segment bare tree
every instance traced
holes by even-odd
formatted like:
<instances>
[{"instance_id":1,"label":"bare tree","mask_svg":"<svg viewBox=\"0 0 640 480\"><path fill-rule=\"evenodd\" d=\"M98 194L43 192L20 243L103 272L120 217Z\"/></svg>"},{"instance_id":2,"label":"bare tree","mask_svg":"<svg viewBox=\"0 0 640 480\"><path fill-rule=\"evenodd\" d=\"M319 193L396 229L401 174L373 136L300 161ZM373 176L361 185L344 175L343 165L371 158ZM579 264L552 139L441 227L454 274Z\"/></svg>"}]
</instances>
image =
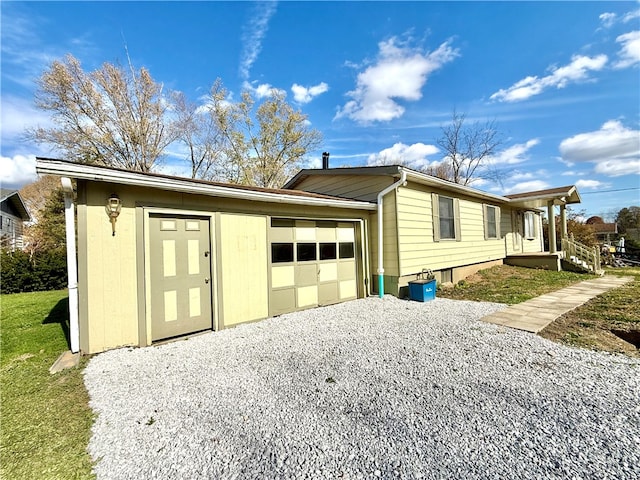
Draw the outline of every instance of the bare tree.
<instances>
[{"instance_id":1,"label":"bare tree","mask_svg":"<svg viewBox=\"0 0 640 480\"><path fill-rule=\"evenodd\" d=\"M221 173L224 169L226 158L224 152L224 138L218 126L216 119L207 106L200 106L188 100L183 93L174 92L172 96L175 119L176 138L187 147L187 160L191 166L191 177L209 180L214 180L225 176Z\"/></svg>"},{"instance_id":2,"label":"bare tree","mask_svg":"<svg viewBox=\"0 0 640 480\"><path fill-rule=\"evenodd\" d=\"M128 70L106 62L97 70L86 74L78 60L71 55L67 55L63 61L54 61L39 79L36 100L37 107L51 113L55 126L48 128L37 128L27 133L36 142L52 145L62 151L68 159L83 163L95 163L144 172L149 171L162 154L165 147L175 139L175 131L168 123L165 115L168 105L163 95L162 85L155 82L145 68L136 71L129 62Z\"/></svg>"},{"instance_id":3,"label":"bare tree","mask_svg":"<svg viewBox=\"0 0 640 480\"><path fill-rule=\"evenodd\" d=\"M488 178L499 181L499 174L493 169L490 160L502 143L494 121L489 121L485 123L476 122L471 125L465 125L466 114L459 114L454 110L451 124L442 127L442 137L437 140L437 144L445 153L445 158L439 166L427 168L427 173L464 185L470 184L474 178Z\"/></svg>"},{"instance_id":4,"label":"bare tree","mask_svg":"<svg viewBox=\"0 0 640 480\"><path fill-rule=\"evenodd\" d=\"M36 221L39 219L47 201L52 192L60 188L61 188L60 177L53 175L42 175L35 181L23 186L19 191L21 197L28 208L32 218Z\"/></svg>"},{"instance_id":5,"label":"bare tree","mask_svg":"<svg viewBox=\"0 0 640 480\"><path fill-rule=\"evenodd\" d=\"M244 91L239 102L233 103L227 102L227 93L217 81L211 93L210 110L219 130L224 137L223 150L226 159L225 180L236 183L266 187L279 187L299 169L307 152L320 145L321 135L319 131L308 127L307 116L296 110L286 102L285 93L275 90L271 92L271 96L256 107L255 101L249 91Z\"/></svg>"}]
</instances>

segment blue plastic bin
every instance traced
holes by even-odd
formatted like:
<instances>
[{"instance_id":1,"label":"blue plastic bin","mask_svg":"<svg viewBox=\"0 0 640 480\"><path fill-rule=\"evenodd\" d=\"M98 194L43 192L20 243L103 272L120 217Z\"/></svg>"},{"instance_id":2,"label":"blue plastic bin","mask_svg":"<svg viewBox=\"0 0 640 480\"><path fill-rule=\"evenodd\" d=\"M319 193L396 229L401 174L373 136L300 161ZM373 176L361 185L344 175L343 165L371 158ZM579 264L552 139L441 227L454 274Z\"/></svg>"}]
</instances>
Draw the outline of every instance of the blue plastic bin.
<instances>
[{"instance_id":1,"label":"blue plastic bin","mask_svg":"<svg viewBox=\"0 0 640 480\"><path fill-rule=\"evenodd\" d=\"M435 279L431 280L417 280L409 282L409 295L411 300L423 302L429 301L435 299L436 295L436 280Z\"/></svg>"}]
</instances>

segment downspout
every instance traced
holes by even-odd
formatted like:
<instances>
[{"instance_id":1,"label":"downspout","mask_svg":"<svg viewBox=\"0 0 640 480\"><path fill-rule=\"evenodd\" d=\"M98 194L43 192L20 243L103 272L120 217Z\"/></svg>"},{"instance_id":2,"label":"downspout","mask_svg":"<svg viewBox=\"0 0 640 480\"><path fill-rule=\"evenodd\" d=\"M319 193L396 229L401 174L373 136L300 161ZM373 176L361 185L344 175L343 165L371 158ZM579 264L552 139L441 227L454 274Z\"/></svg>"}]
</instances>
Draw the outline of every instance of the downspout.
<instances>
[{"instance_id":1,"label":"downspout","mask_svg":"<svg viewBox=\"0 0 640 480\"><path fill-rule=\"evenodd\" d=\"M383 251L383 198L385 195L401 186L406 186L406 174L405 170L401 170L401 175L399 180L383 190L377 195L377 209L378 231L378 267L377 271L378 275L378 287L379 297L383 299L384 293L384 282Z\"/></svg>"},{"instance_id":2,"label":"downspout","mask_svg":"<svg viewBox=\"0 0 640 480\"><path fill-rule=\"evenodd\" d=\"M65 220L67 259L68 283L69 300L70 342L71 352L75 353L79 352L79 324L78 311L77 268L76 249L74 203L74 194L71 179L67 177L62 177L61 182L64 193L65 211Z\"/></svg>"}]
</instances>

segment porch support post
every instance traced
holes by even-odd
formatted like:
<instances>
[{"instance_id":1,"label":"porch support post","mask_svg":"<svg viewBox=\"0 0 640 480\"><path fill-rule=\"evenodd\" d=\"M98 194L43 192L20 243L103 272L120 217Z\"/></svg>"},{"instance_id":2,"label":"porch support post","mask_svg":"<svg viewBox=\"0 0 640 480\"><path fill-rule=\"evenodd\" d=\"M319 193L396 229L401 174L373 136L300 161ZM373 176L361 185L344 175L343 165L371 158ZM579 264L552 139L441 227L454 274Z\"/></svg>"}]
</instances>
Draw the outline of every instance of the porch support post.
<instances>
[{"instance_id":1,"label":"porch support post","mask_svg":"<svg viewBox=\"0 0 640 480\"><path fill-rule=\"evenodd\" d=\"M555 217L554 204L553 200L549 201L547 206L548 208L548 212L549 226L548 230L549 240L549 253L557 253L556 240Z\"/></svg>"},{"instance_id":2,"label":"porch support post","mask_svg":"<svg viewBox=\"0 0 640 480\"><path fill-rule=\"evenodd\" d=\"M560 208L560 220L561 234L561 238L563 239L567 238L567 224L566 209L566 205L561 203Z\"/></svg>"}]
</instances>

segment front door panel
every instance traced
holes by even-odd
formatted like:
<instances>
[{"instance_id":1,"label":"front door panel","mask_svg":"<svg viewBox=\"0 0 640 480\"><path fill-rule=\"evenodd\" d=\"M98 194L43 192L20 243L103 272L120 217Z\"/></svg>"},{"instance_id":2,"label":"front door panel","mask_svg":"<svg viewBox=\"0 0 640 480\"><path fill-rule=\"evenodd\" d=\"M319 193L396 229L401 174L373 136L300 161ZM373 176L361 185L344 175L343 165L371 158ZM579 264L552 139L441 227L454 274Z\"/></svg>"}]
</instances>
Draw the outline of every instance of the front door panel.
<instances>
[{"instance_id":1,"label":"front door panel","mask_svg":"<svg viewBox=\"0 0 640 480\"><path fill-rule=\"evenodd\" d=\"M157 215L149 217L150 261L150 281L152 341L191 333L212 328L210 231L209 220L205 218L166 216Z\"/></svg>"}]
</instances>

